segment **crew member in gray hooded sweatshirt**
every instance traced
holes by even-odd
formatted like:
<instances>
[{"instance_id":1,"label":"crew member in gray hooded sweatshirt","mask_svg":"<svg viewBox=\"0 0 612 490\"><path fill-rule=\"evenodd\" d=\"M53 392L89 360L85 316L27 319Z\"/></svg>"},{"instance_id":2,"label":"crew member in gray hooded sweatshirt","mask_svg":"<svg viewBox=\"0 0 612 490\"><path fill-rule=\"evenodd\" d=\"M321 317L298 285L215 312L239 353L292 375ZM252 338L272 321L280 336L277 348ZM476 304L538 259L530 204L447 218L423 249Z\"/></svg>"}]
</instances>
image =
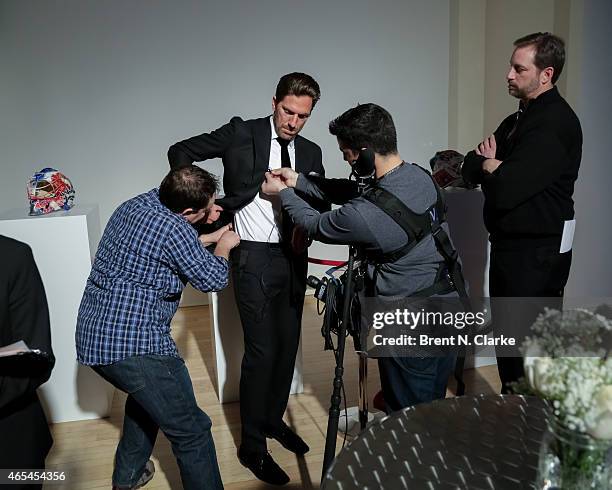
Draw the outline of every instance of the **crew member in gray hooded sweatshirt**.
<instances>
[{"instance_id":1,"label":"crew member in gray hooded sweatshirt","mask_svg":"<svg viewBox=\"0 0 612 490\"><path fill-rule=\"evenodd\" d=\"M360 245L366 254L390 253L404 246L409 239L404 230L382 209L358 194L356 183L345 179L325 179L298 174L290 169L284 168L267 173L262 192L272 194L279 193L283 205L295 223L306 229L310 237L325 243ZM417 165L405 163L398 153L396 132L392 117L384 108L374 104L363 104L350 109L329 124L330 133L336 137L345 161L354 164L363 148L372 149L375 157L375 183L395 195L403 204L416 213L423 213L437 203L437 192L431 177ZM387 412L445 397L447 381L455 361L455 354L436 357L382 357L378 358L381 381ZM393 261L377 265L376 295L382 297L409 297L428 289L439 280L444 261L437 249L431 233L423 239L406 254ZM295 193L293 188L313 197L326 199L342 206L329 212L319 213ZM449 294L456 296L449 283Z\"/></svg>"}]
</instances>

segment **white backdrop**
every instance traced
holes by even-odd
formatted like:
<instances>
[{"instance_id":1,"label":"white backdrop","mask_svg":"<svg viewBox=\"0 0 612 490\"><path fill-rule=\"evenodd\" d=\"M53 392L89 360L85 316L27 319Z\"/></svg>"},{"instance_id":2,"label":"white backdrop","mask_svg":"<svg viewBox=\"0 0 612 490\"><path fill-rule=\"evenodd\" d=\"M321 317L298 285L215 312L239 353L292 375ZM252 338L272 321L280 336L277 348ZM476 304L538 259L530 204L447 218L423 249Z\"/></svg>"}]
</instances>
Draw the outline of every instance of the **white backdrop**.
<instances>
[{"instance_id":1,"label":"white backdrop","mask_svg":"<svg viewBox=\"0 0 612 490\"><path fill-rule=\"evenodd\" d=\"M220 1L104 0L0 0L0 56L2 71L0 79L0 210L26 205L25 182L34 171L49 165L60 169L75 183L78 203L99 203L102 227L118 204L157 185L168 169L166 151L173 142L220 126L236 114L248 119L271 113L271 98L280 75L292 71L304 71L314 76L321 85L322 98L302 134L321 145L329 176L347 176L347 169L327 128L328 121L359 102L376 102L392 112L398 128L400 150L405 159L426 164L434 151L446 147L448 136L449 0L376 1L358 0L323 1L231 0ZM332 253L315 245L312 256L344 255L344 249ZM220 174L221 166L215 162L206 166Z\"/></svg>"}]
</instances>

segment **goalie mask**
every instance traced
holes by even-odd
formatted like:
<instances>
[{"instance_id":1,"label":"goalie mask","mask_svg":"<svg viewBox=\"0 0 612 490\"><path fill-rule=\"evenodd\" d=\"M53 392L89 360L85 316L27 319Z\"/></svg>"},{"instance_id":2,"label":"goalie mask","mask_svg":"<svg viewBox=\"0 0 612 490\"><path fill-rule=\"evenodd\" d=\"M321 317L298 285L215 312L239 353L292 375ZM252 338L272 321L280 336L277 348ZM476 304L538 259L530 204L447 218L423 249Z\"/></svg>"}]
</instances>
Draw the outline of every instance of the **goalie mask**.
<instances>
[{"instance_id":1,"label":"goalie mask","mask_svg":"<svg viewBox=\"0 0 612 490\"><path fill-rule=\"evenodd\" d=\"M430 165L432 170L432 175L436 182L441 188L450 187L462 187L470 189L476 186L466 184L461 175L461 167L465 156L455 150L444 150L436 153L430 161Z\"/></svg>"},{"instance_id":2,"label":"goalie mask","mask_svg":"<svg viewBox=\"0 0 612 490\"><path fill-rule=\"evenodd\" d=\"M71 209L74 204L75 192L70 180L60 172L52 168L45 168L40 171L35 173L30 179L27 186L27 191L30 204L29 215L40 215L47 214L54 211L67 210Z\"/></svg>"}]
</instances>

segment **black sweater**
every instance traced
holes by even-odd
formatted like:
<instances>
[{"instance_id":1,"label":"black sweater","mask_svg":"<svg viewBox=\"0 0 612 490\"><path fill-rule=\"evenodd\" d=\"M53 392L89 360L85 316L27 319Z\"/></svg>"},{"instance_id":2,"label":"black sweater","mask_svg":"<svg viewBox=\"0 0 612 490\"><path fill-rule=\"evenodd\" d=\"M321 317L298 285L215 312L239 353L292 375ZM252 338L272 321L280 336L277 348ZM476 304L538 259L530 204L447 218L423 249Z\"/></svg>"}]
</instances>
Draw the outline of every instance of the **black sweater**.
<instances>
[{"instance_id":1,"label":"black sweater","mask_svg":"<svg viewBox=\"0 0 612 490\"><path fill-rule=\"evenodd\" d=\"M496 159L503 161L491 175L482 171L482 164L485 158L472 151L467 154L462 171L464 179L475 184L481 184L485 198L484 219L492 243L520 239L553 239L560 238L565 220L574 219L574 210L572 196L581 158L582 144L582 133L580 123L575 113L558 92L557 88L553 87L530 102L527 107L520 106L518 112L507 117L494 132L497 144Z\"/></svg>"}]
</instances>

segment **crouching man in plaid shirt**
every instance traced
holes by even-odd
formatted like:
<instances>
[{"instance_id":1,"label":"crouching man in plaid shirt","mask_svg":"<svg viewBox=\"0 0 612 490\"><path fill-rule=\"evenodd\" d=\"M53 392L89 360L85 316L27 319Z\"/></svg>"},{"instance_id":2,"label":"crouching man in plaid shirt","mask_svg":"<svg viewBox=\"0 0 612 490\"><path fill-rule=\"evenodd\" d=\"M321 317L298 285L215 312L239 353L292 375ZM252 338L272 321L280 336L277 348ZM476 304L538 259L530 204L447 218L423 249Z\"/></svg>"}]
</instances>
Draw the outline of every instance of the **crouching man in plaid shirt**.
<instances>
[{"instance_id":1,"label":"crouching man in plaid shirt","mask_svg":"<svg viewBox=\"0 0 612 490\"><path fill-rule=\"evenodd\" d=\"M184 489L222 489L222 485L211 430L211 420L197 405L189 373L170 334L170 322L177 309L182 290L187 282L203 292L223 289L228 283L228 254L240 242L239 237L227 226L210 235L198 236L192 225L201 220L212 222L218 217L220 207L214 205L217 182L211 174L194 165L170 171L159 187L123 203L112 215L103 234L79 309L76 333L77 356L79 363L90 366L105 379L127 394L122 435L116 451L113 484L116 489L139 488L152 478L154 468L150 458L159 428L171 443L179 466ZM216 242L214 255L203 246Z\"/></svg>"}]
</instances>

